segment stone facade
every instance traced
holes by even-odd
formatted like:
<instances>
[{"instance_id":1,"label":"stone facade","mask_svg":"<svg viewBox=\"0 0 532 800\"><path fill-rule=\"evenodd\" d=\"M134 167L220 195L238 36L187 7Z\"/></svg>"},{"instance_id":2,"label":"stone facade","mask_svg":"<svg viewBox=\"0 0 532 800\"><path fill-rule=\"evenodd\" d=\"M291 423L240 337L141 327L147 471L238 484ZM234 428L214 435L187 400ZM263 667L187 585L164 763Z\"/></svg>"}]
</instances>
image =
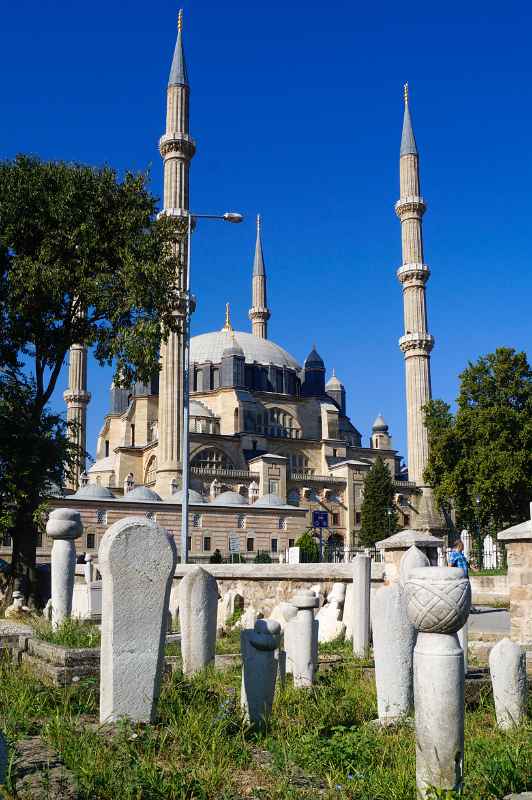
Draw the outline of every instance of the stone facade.
<instances>
[{"instance_id":1,"label":"stone facade","mask_svg":"<svg viewBox=\"0 0 532 800\"><path fill-rule=\"evenodd\" d=\"M531 503L530 519L524 522L509 528L499 533L497 538L506 545L508 569L508 579L510 603L511 633L512 641L528 647L532 646L532 505Z\"/></svg>"}]
</instances>

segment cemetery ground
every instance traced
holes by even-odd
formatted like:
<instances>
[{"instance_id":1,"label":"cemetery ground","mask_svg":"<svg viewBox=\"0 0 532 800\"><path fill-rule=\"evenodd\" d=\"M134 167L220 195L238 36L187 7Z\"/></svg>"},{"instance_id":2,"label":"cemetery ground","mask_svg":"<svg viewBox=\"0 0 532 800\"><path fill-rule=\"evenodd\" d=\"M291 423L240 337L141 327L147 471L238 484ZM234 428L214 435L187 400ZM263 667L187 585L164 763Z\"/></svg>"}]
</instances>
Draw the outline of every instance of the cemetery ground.
<instances>
[{"instance_id":1,"label":"cemetery ground","mask_svg":"<svg viewBox=\"0 0 532 800\"><path fill-rule=\"evenodd\" d=\"M321 667L313 689L295 689L289 677L284 687L278 684L272 716L264 733L253 733L243 721L239 709L241 670L238 660L224 670L207 669L192 679L185 678L179 668L165 674L155 725L135 725L127 722L101 726L98 721L99 690L95 679L83 679L65 688L51 687L5 658L0 665L0 728L4 729L10 746L6 798L64 800L137 800L167 798L174 800L235 800L246 798L277 800L351 798L359 800L415 800L415 735L408 723L382 730L371 723L377 716L374 681L366 663L352 659L349 644L334 643L320 647L320 656L334 662L328 670ZM488 689L466 713L464 800L495 800L531 788L531 722L506 732L497 728L491 694ZM69 622L54 635L42 624L40 636L73 646L98 646L97 628ZM218 640L218 653L238 653L239 635L233 632ZM167 644L167 654L174 662L180 646ZM440 793L433 796L450 800L458 795Z\"/></svg>"}]
</instances>

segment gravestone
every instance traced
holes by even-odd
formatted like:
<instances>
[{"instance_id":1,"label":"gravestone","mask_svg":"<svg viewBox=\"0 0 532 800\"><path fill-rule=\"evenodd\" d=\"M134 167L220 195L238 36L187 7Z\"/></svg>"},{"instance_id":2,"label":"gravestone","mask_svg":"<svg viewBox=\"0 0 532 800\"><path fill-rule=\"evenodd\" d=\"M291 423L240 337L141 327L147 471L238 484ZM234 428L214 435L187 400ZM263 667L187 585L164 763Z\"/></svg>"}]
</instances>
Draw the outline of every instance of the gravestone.
<instances>
[{"instance_id":1,"label":"gravestone","mask_svg":"<svg viewBox=\"0 0 532 800\"><path fill-rule=\"evenodd\" d=\"M217 618L218 596L218 586L215 578L210 574L200 567L195 567L187 573L181 581L179 588L179 603L181 638L181 649L183 665L183 672L187 675L193 674L214 663L215 657Z\"/></svg>"},{"instance_id":2,"label":"gravestone","mask_svg":"<svg viewBox=\"0 0 532 800\"><path fill-rule=\"evenodd\" d=\"M83 529L80 513L76 510L65 508L60 508L52 511L49 516L46 527L46 533L53 541L51 556L51 600L52 612L51 616L52 628L57 629L63 621L71 616L76 564L76 551L74 541L82 535Z\"/></svg>"},{"instance_id":3,"label":"gravestone","mask_svg":"<svg viewBox=\"0 0 532 800\"><path fill-rule=\"evenodd\" d=\"M526 717L527 699L527 689L526 650L506 637L493 647L489 656L489 665L492 683L497 722L498 726L503 729L508 729L523 722Z\"/></svg>"},{"instance_id":4,"label":"gravestone","mask_svg":"<svg viewBox=\"0 0 532 800\"><path fill-rule=\"evenodd\" d=\"M278 622L267 619L256 620L254 629L241 631L242 676L241 695L241 705L244 717L256 731L263 729L271 713L275 691L276 680L278 669L278 659L275 654L279 647L281 630Z\"/></svg>"},{"instance_id":5,"label":"gravestone","mask_svg":"<svg viewBox=\"0 0 532 800\"><path fill-rule=\"evenodd\" d=\"M371 557L358 554L353 562L353 576L352 587L350 595L351 603L350 607L344 604L344 618L350 615L352 622L353 655L358 658L368 657L370 641L370 606L371 584Z\"/></svg>"},{"instance_id":6,"label":"gravestone","mask_svg":"<svg viewBox=\"0 0 532 800\"><path fill-rule=\"evenodd\" d=\"M343 610L345 601L346 591L345 584L338 582L333 584L332 588L327 597L327 602L319 611L316 617L319 623L318 636L318 640L323 643L335 641L344 635L346 626L342 619Z\"/></svg>"},{"instance_id":7,"label":"gravestone","mask_svg":"<svg viewBox=\"0 0 532 800\"><path fill-rule=\"evenodd\" d=\"M315 660L317 648L318 622L314 618L314 609L318 607L319 601L314 592L301 590L291 598L291 605L297 609L297 613L289 624L291 641L290 645L292 670L294 686L300 688L309 688L313 685L316 665Z\"/></svg>"},{"instance_id":8,"label":"gravestone","mask_svg":"<svg viewBox=\"0 0 532 800\"><path fill-rule=\"evenodd\" d=\"M466 623L471 603L471 590L469 581L459 568L423 567L411 570L405 585L408 617L418 632L414 656L414 692L416 739L416 784L419 797L425 798L431 787L439 791L461 791L463 780L464 728L464 686L465 682L463 653L456 634Z\"/></svg>"},{"instance_id":9,"label":"gravestone","mask_svg":"<svg viewBox=\"0 0 532 800\"><path fill-rule=\"evenodd\" d=\"M172 580L177 560L175 541L166 531L144 517L140 518L131 517L120 520L109 527L100 544L98 560L102 579L101 669L100 686L100 723L110 722L125 717L137 722L154 722L164 662L164 652L168 605Z\"/></svg>"}]
</instances>

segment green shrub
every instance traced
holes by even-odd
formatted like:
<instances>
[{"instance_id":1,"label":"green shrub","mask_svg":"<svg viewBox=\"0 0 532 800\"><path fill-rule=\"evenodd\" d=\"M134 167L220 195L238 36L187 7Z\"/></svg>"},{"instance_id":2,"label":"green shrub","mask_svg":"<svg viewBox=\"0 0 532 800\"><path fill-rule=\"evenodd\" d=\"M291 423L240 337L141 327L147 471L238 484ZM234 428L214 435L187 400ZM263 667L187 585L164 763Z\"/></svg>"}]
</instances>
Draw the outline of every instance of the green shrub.
<instances>
[{"instance_id":1,"label":"green shrub","mask_svg":"<svg viewBox=\"0 0 532 800\"><path fill-rule=\"evenodd\" d=\"M319 546L309 532L307 531L295 542L296 546L300 548L300 559L302 563L320 563L320 553Z\"/></svg>"},{"instance_id":2,"label":"green shrub","mask_svg":"<svg viewBox=\"0 0 532 800\"><path fill-rule=\"evenodd\" d=\"M272 559L267 551L258 551L254 559L254 563L272 563Z\"/></svg>"}]
</instances>

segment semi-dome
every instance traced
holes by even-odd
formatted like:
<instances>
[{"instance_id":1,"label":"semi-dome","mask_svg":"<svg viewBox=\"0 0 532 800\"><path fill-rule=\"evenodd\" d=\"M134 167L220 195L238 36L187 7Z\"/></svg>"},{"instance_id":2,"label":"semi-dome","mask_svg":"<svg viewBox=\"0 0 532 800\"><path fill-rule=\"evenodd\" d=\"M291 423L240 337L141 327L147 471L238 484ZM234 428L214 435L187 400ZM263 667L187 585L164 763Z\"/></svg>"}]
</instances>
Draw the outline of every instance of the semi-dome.
<instances>
[{"instance_id":1,"label":"semi-dome","mask_svg":"<svg viewBox=\"0 0 532 800\"><path fill-rule=\"evenodd\" d=\"M247 505L248 503L247 499L239 493L232 491L225 491L219 495L213 502L214 504L219 505Z\"/></svg>"},{"instance_id":2,"label":"semi-dome","mask_svg":"<svg viewBox=\"0 0 532 800\"><path fill-rule=\"evenodd\" d=\"M284 506L285 504L281 498L276 494L270 493L272 494L266 494L260 497L254 504L255 507L263 507L280 506Z\"/></svg>"},{"instance_id":3,"label":"semi-dome","mask_svg":"<svg viewBox=\"0 0 532 800\"><path fill-rule=\"evenodd\" d=\"M302 366L285 350L270 340L260 338L249 333L222 329L222 330L196 336L191 339L191 346L190 361L196 363L203 363L208 361L214 363L221 363L222 356L225 350L234 347L234 339L243 352L247 363L255 362L265 365L272 363L276 366L290 368L299 372Z\"/></svg>"},{"instance_id":4,"label":"semi-dome","mask_svg":"<svg viewBox=\"0 0 532 800\"><path fill-rule=\"evenodd\" d=\"M77 499L114 499L114 496L108 488L96 485L97 484L86 484L88 485L78 488L77 491L70 497Z\"/></svg>"},{"instance_id":5,"label":"semi-dome","mask_svg":"<svg viewBox=\"0 0 532 800\"><path fill-rule=\"evenodd\" d=\"M205 498L198 492L192 489L189 489L188 496L189 504L202 504L206 503ZM183 490L179 490L166 499L165 502L168 502L181 504L183 499Z\"/></svg>"},{"instance_id":6,"label":"semi-dome","mask_svg":"<svg viewBox=\"0 0 532 800\"><path fill-rule=\"evenodd\" d=\"M133 489L124 495L124 500L129 501L138 501L161 502L161 497L154 491L145 486L138 486Z\"/></svg>"}]
</instances>

